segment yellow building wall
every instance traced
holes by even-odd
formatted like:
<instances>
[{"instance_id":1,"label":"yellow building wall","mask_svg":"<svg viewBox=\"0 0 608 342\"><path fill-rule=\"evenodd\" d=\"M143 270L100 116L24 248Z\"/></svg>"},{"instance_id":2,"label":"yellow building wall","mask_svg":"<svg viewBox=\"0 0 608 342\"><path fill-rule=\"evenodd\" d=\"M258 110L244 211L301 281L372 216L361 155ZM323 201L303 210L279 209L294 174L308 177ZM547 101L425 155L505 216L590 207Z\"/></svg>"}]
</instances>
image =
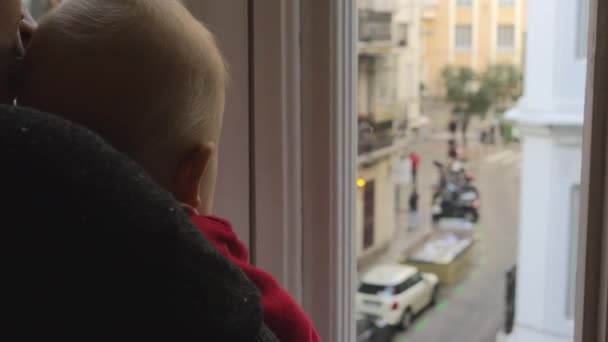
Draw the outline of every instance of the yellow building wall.
<instances>
[{"instance_id":1,"label":"yellow building wall","mask_svg":"<svg viewBox=\"0 0 608 342\"><path fill-rule=\"evenodd\" d=\"M392 172L392 163L391 159L387 157L366 168L359 167L358 173L358 177L368 181L374 181L375 196L374 233L374 244L370 247L366 249L363 248L363 226L364 218L363 216L364 188L358 188L357 195L356 215L357 227L357 258L361 258L378 250L386 246L394 238L395 216L395 203L396 189L393 181Z\"/></svg>"},{"instance_id":2,"label":"yellow building wall","mask_svg":"<svg viewBox=\"0 0 608 342\"><path fill-rule=\"evenodd\" d=\"M451 64L461 66L471 66L478 72L482 72L490 65L500 63L507 63L521 66L524 53L524 35L527 29L527 0L516 0L516 7L500 7L497 0L473 0L473 7L467 8L455 6L456 0L438 0L436 6L424 10L423 15L423 36L423 81L428 91L433 96L443 96L445 92L441 74L444 67ZM459 52L454 50L454 33L455 25L468 24L473 25L473 47L470 53ZM499 25L515 25L515 46L512 51L504 52L497 51L497 31Z\"/></svg>"},{"instance_id":3,"label":"yellow building wall","mask_svg":"<svg viewBox=\"0 0 608 342\"><path fill-rule=\"evenodd\" d=\"M422 40L423 50L423 71L424 69L423 81L427 89L433 93L440 89L443 89L443 83L440 76L442 68L446 65L450 50L449 26L446 24L449 20L449 6L447 1L439 1L437 7L426 9L423 13L423 36Z\"/></svg>"},{"instance_id":4,"label":"yellow building wall","mask_svg":"<svg viewBox=\"0 0 608 342\"><path fill-rule=\"evenodd\" d=\"M472 66L476 70L485 70L492 62L492 55L493 33L490 29L486 29L492 26L492 22L494 11L494 7L492 2L483 1L478 8L478 19L477 42L477 46L474 52L477 54L476 63Z\"/></svg>"}]
</instances>

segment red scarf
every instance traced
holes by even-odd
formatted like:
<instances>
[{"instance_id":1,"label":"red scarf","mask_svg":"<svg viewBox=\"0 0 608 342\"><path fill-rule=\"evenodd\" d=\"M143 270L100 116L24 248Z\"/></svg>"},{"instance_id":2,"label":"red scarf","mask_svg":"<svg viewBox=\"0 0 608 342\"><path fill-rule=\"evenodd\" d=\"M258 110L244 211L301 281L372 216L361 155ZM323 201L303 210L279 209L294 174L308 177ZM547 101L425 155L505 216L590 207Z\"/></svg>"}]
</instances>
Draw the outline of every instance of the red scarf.
<instances>
[{"instance_id":1,"label":"red scarf","mask_svg":"<svg viewBox=\"0 0 608 342\"><path fill-rule=\"evenodd\" d=\"M193 222L207 238L223 255L227 257L242 270L257 287L261 293L264 312L264 321L271 331L283 342L320 342L321 340L314 328L312 322L296 302L279 284L270 274L249 264L248 260L249 254L244 244L238 239L229 222L220 218L200 215L193 211L191 215Z\"/></svg>"}]
</instances>

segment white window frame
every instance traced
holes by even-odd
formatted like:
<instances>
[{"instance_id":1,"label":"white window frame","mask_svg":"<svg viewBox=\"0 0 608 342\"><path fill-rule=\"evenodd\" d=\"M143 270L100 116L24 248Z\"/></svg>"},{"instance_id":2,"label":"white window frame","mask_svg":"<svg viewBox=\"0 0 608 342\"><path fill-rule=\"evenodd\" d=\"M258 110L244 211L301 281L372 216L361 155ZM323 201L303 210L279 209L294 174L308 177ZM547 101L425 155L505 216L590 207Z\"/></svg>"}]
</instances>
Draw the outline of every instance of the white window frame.
<instances>
[{"instance_id":1,"label":"white window frame","mask_svg":"<svg viewBox=\"0 0 608 342\"><path fill-rule=\"evenodd\" d=\"M582 169L580 219L577 266L575 325L575 342L603 342L608 340L608 164L606 158L608 154L608 122L606 112L608 101L605 93L608 88L608 71L605 61L608 57L608 42L604 36L608 30L608 3L602 0L590 0L590 25L588 37L588 59L587 86L583 140L583 162Z\"/></svg>"},{"instance_id":2,"label":"white window frame","mask_svg":"<svg viewBox=\"0 0 608 342\"><path fill-rule=\"evenodd\" d=\"M356 341L355 330L354 297L356 288L355 225L355 160L357 153L356 90L356 37L357 13L356 2L349 0L249 0L250 12L251 103L253 167L252 226L253 254L256 265L270 271L301 304L312 319L323 341Z\"/></svg>"}]
</instances>

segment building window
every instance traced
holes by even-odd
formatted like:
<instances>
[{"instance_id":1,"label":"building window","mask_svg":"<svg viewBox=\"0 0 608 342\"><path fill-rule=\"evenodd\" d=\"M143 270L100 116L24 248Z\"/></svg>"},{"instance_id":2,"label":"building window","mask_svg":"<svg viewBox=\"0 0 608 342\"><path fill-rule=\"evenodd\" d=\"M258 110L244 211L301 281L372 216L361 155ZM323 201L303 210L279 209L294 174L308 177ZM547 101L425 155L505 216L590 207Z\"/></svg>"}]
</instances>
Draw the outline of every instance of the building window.
<instances>
[{"instance_id":1,"label":"building window","mask_svg":"<svg viewBox=\"0 0 608 342\"><path fill-rule=\"evenodd\" d=\"M473 0L457 0L457 5L461 7L471 7L472 5Z\"/></svg>"},{"instance_id":2,"label":"building window","mask_svg":"<svg viewBox=\"0 0 608 342\"><path fill-rule=\"evenodd\" d=\"M398 30L397 34L398 44L401 47L407 47L408 45L408 40L409 28L407 23L401 23L399 24L398 25Z\"/></svg>"},{"instance_id":3,"label":"building window","mask_svg":"<svg viewBox=\"0 0 608 342\"><path fill-rule=\"evenodd\" d=\"M585 59L587 56L587 42L589 19L589 0L577 0L577 8L576 41L576 49L575 53L577 59Z\"/></svg>"},{"instance_id":4,"label":"building window","mask_svg":"<svg viewBox=\"0 0 608 342\"><path fill-rule=\"evenodd\" d=\"M514 7L515 5L515 0L498 0L499 2L499 6L502 7Z\"/></svg>"},{"instance_id":5,"label":"building window","mask_svg":"<svg viewBox=\"0 0 608 342\"><path fill-rule=\"evenodd\" d=\"M364 189L364 194L363 203L364 207L363 230L363 245L364 249L371 247L374 243L374 231L375 209L375 185L373 181L370 181L365 184Z\"/></svg>"},{"instance_id":6,"label":"building window","mask_svg":"<svg viewBox=\"0 0 608 342\"><path fill-rule=\"evenodd\" d=\"M462 51L470 51L472 47L472 29L471 25L457 25L455 31L455 49Z\"/></svg>"},{"instance_id":7,"label":"building window","mask_svg":"<svg viewBox=\"0 0 608 342\"><path fill-rule=\"evenodd\" d=\"M515 39L514 26L512 25L499 25L497 33L497 46L498 50L505 50L509 51L514 49L514 37Z\"/></svg>"},{"instance_id":8,"label":"building window","mask_svg":"<svg viewBox=\"0 0 608 342\"><path fill-rule=\"evenodd\" d=\"M580 186L577 185L572 188L570 202L570 231L568 263L567 267L568 271L567 287L566 310L565 314L568 319L573 320L575 311L575 299L576 277L578 234L580 211Z\"/></svg>"}]
</instances>

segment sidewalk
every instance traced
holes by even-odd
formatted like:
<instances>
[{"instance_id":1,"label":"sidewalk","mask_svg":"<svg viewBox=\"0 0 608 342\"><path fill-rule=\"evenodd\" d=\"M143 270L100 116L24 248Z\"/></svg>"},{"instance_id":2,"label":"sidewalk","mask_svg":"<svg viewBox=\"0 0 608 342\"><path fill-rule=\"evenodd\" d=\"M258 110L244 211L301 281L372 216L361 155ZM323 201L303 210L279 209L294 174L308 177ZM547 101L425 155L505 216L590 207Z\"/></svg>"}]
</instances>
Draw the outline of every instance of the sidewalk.
<instances>
[{"instance_id":1,"label":"sidewalk","mask_svg":"<svg viewBox=\"0 0 608 342\"><path fill-rule=\"evenodd\" d=\"M394 237L389 245L381 254L374 257L370 257L369 260L362 260L359 262L358 269L359 274L361 275L370 270L375 265L398 262L407 250L411 248L424 238L430 231L430 224L428 227L424 226L419 227L417 230L409 231L400 227L397 229ZM402 213L403 219L407 224L407 213Z\"/></svg>"}]
</instances>

